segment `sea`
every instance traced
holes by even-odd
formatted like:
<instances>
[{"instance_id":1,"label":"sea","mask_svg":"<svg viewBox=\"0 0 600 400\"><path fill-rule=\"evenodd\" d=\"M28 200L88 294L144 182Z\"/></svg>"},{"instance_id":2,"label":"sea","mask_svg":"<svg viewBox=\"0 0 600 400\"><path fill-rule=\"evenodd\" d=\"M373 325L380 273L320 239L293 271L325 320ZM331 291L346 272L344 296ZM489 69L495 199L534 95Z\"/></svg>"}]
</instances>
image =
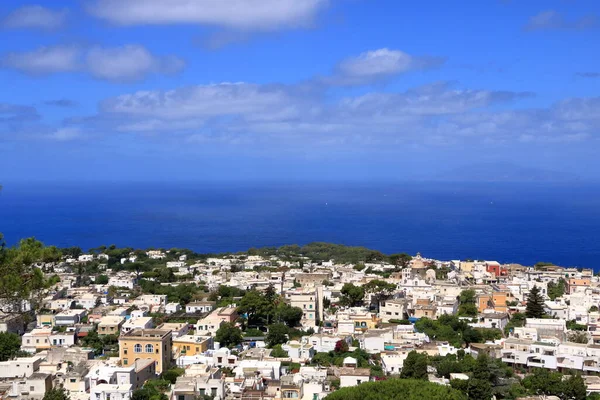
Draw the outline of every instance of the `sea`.
<instances>
[{"instance_id":1,"label":"sea","mask_svg":"<svg viewBox=\"0 0 600 400\"><path fill-rule=\"evenodd\" d=\"M372 248L388 254L402 252L443 260L464 259L482 259L531 265L539 261L552 262L558 265L592 268L600 268L600 184L567 183L370 182L318 182L242 182L46 183L5 183L0 195L0 230L10 246L20 239L33 236L47 244L61 247L78 246L85 250L100 245L141 248L188 248L201 253L237 252L256 247L302 244L318 241Z\"/></svg>"}]
</instances>

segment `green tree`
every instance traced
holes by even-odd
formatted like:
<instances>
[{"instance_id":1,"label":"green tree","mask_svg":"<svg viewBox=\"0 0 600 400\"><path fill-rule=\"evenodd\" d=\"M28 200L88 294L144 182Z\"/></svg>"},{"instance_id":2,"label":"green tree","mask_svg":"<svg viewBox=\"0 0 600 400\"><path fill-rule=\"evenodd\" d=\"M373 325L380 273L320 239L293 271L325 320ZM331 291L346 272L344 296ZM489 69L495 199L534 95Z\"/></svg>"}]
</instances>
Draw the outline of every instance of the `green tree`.
<instances>
[{"instance_id":1,"label":"green tree","mask_svg":"<svg viewBox=\"0 0 600 400\"><path fill-rule=\"evenodd\" d=\"M593 312L598 312L599 309L598 308L596 305L594 305L590 307L589 311L590 313Z\"/></svg>"},{"instance_id":2,"label":"green tree","mask_svg":"<svg viewBox=\"0 0 600 400\"><path fill-rule=\"evenodd\" d=\"M6 247L2 236L0 233L0 277L0 296L3 300L3 306L0 311L7 313L22 313L23 300L37 301L42 291L47 286L43 274L40 269L33 266L34 263L43 261L43 253L44 247L42 243L32 238L22 239L16 247Z\"/></svg>"},{"instance_id":3,"label":"green tree","mask_svg":"<svg viewBox=\"0 0 600 400\"><path fill-rule=\"evenodd\" d=\"M98 275L95 280L95 283L100 285L104 285L108 284L109 280L109 277L106 275Z\"/></svg>"},{"instance_id":4,"label":"green tree","mask_svg":"<svg viewBox=\"0 0 600 400\"><path fill-rule=\"evenodd\" d=\"M585 381L579 373L575 375L571 375L568 379L562 381L562 394L560 395L561 399L586 400L586 389Z\"/></svg>"},{"instance_id":5,"label":"green tree","mask_svg":"<svg viewBox=\"0 0 600 400\"><path fill-rule=\"evenodd\" d=\"M380 302L385 299L389 297L396 289L396 285L382 280L375 279L369 282L363 286L365 292L372 294L375 303L378 311L379 311Z\"/></svg>"},{"instance_id":6,"label":"green tree","mask_svg":"<svg viewBox=\"0 0 600 400\"><path fill-rule=\"evenodd\" d=\"M406 359L404 361L400 376L401 378L405 379L409 379L428 380L427 369L428 362L426 355L413 350L414 351L409 352Z\"/></svg>"},{"instance_id":7,"label":"green tree","mask_svg":"<svg viewBox=\"0 0 600 400\"><path fill-rule=\"evenodd\" d=\"M221 324L215 335L215 341L220 343L221 347L225 347L236 346L242 343L243 339L242 331L236 326L232 323L225 322Z\"/></svg>"},{"instance_id":8,"label":"green tree","mask_svg":"<svg viewBox=\"0 0 600 400\"><path fill-rule=\"evenodd\" d=\"M246 314L249 322L255 322L261 318L265 319L269 319L269 313L273 312L274 304L270 303L264 295L256 290L252 290L247 292L239 302L238 311L241 314Z\"/></svg>"},{"instance_id":9,"label":"green tree","mask_svg":"<svg viewBox=\"0 0 600 400\"><path fill-rule=\"evenodd\" d=\"M364 288L360 286L356 286L351 283L347 283L343 285L341 292L342 296L341 295L340 303L345 306L358 306L362 304L364 298L365 292Z\"/></svg>"},{"instance_id":10,"label":"green tree","mask_svg":"<svg viewBox=\"0 0 600 400\"><path fill-rule=\"evenodd\" d=\"M170 384L175 384L178 377L183 375L186 371L182 368L171 368L162 373L162 379L164 379L170 382L172 383Z\"/></svg>"},{"instance_id":11,"label":"green tree","mask_svg":"<svg viewBox=\"0 0 600 400\"><path fill-rule=\"evenodd\" d=\"M45 393L42 400L70 400L70 397L64 388L60 387L61 388L55 388L51 389Z\"/></svg>"},{"instance_id":12,"label":"green tree","mask_svg":"<svg viewBox=\"0 0 600 400\"><path fill-rule=\"evenodd\" d=\"M526 315L522 313L516 313L511 316L511 317L509 321L504 330L505 334L508 334L513 328L518 327L523 327L525 324Z\"/></svg>"},{"instance_id":13,"label":"green tree","mask_svg":"<svg viewBox=\"0 0 600 400\"><path fill-rule=\"evenodd\" d=\"M6 361L11 359L17 356L20 352L21 340L19 336L12 333L2 332L0 335L0 361Z\"/></svg>"},{"instance_id":14,"label":"green tree","mask_svg":"<svg viewBox=\"0 0 600 400\"><path fill-rule=\"evenodd\" d=\"M465 400L466 396L461 392L450 387L428 382L422 380L406 379L389 379L382 381L364 383L354 387L350 387L342 388L328 395L326 400L395 400L399 399L408 400Z\"/></svg>"},{"instance_id":15,"label":"green tree","mask_svg":"<svg viewBox=\"0 0 600 400\"><path fill-rule=\"evenodd\" d=\"M545 313L544 310L544 300L541 293L540 289L535 285L531 290L527 298L526 313L527 318L542 318Z\"/></svg>"},{"instance_id":16,"label":"green tree","mask_svg":"<svg viewBox=\"0 0 600 400\"><path fill-rule=\"evenodd\" d=\"M547 293L550 299L553 300L564 295L566 283L564 279L560 278L557 283L553 282L549 282L547 288Z\"/></svg>"},{"instance_id":17,"label":"green tree","mask_svg":"<svg viewBox=\"0 0 600 400\"><path fill-rule=\"evenodd\" d=\"M467 290L463 290L460 295L459 300L459 305L458 314L462 316L477 316L478 310L476 304L476 291L469 289Z\"/></svg>"},{"instance_id":18,"label":"green tree","mask_svg":"<svg viewBox=\"0 0 600 400\"><path fill-rule=\"evenodd\" d=\"M273 346L272 350L270 354L273 357L280 358L289 357L288 352L284 350L283 349L280 343L277 345Z\"/></svg>"},{"instance_id":19,"label":"green tree","mask_svg":"<svg viewBox=\"0 0 600 400\"><path fill-rule=\"evenodd\" d=\"M283 344L287 342L287 336L289 329L285 324L277 323L269 326L268 332L266 336L266 343L268 347L272 347L279 344Z\"/></svg>"},{"instance_id":20,"label":"green tree","mask_svg":"<svg viewBox=\"0 0 600 400\"><path fill-rule=\"evenodd\" d=\"M298 326L303 316L303 312L301 308L291 306L282 302L277 305L277 307L275 310L275 316L277 321L283 322L290 327Z\"/></svg>"},{"instance_id":21,"label":"green tree","mask_svg":"<svg viewBox=\"0 0 600 400\"><path fill-rule=\"evenodd\" d=\"M589 341L588 333L585 331L572 331L574 332L569 332L567 336L567 340L570 342L583 344L587 344Z\"/></svg>"},{"instance_id":22,"label":"green tree","mask_svg":"<svg viewBox=\"0 0 600 400\"><path fill-rule=\"evenodd\" d=\"M491 377L490 368L490 361L488 356L484 353L480 353L477 358L472 377L469 382L468 391L469 398L485 400L489 400L492 396L492 387L490 381Z\"/></svg>"},{"instance_id":23,"label":"green tree","mask_svg":"<svg viewBox=\"0 0 600 400\"><path fill-rule=\"evenodd\" d=\"M401 253L397 254L393 254L389 256L389 260L391 264L395 265L401 268L406 268L409 264L412 259L412 257L406 253Z\"/></svg>"}]
</instances>

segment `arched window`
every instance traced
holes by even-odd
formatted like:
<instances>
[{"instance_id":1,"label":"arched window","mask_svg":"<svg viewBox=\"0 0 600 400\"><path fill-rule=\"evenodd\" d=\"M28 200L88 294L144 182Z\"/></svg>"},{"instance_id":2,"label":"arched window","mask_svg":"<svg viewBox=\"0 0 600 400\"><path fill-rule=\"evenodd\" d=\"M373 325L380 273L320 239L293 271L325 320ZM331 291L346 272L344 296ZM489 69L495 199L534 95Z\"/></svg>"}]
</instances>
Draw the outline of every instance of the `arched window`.
<instances>
[{"instance_id":1,"label":"arched window","mask_svg":"<svg viewBox=\"0 0 600 400\"><path fill-rule=\"evenodd\" d=\"M142 345L140 344L135 344L134 347L134 353L141 353L142 351Z\"/></svg>"},{"instance_id":2,"label":"arched window","mask_svg":"<svg viewBox=\"0 0 600 400\"><path fill-rule=\"evenodd\" d=\"M148 353L152 353L154 352L154 348L152 344L146 344L145 348L145 352Z\"/></svg>"}]
</instances>

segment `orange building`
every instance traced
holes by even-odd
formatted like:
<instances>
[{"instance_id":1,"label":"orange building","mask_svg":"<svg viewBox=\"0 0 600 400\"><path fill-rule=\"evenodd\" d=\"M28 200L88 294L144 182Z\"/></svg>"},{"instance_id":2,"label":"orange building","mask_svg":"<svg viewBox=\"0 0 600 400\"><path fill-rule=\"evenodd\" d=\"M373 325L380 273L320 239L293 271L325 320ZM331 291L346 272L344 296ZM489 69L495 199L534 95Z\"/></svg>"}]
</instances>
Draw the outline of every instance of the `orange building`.
<instances>
[{"instance_id":1,"label":"orange building","mask_svg":"<svg viewBox=\"0 0 600 400\"><path fill-rule=\"evenodd\" d=\"M582 291L584 290L591 285L591 281L590 278L584 278L580 279L574 278L569 278L567 284L567 293L572 294L576 292Z\"/></svg>"},{"instance_id":2,"label":"orange building","mask_svg":"<svg viewBox=\"0 0 600 400\"><path fill-rule=\"evenodd\" d=\"M507 302L517 301L516 300L510 291L497 291L490 294L482 294L478 296L478 310L480 314L486 309L493 309L498 312L508 312Z\"/></svg>"}]
</instances>

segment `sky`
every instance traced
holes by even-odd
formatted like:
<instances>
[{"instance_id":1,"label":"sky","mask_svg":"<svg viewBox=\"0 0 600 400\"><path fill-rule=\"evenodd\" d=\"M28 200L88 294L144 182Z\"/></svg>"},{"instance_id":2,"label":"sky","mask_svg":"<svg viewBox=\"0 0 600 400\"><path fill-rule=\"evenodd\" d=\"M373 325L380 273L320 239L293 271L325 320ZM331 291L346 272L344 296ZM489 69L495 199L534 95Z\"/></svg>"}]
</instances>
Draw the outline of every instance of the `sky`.
<instances>
[{"instance_id":1,"label":"sky","mask_svg":"<svg viewBox=\"0 0 600 400\"><path fill-rule=\"evenodd\" d=\"M600 177L600 2L579 0L481 0L407 2L394 0L88 0L21 1L2 0L0 10L0 181L249 180L414 180L467 178L473 170L478 177L510 171L515 176L540 173L545 177L597 182Z\"/></svg>"}]
</instances>

